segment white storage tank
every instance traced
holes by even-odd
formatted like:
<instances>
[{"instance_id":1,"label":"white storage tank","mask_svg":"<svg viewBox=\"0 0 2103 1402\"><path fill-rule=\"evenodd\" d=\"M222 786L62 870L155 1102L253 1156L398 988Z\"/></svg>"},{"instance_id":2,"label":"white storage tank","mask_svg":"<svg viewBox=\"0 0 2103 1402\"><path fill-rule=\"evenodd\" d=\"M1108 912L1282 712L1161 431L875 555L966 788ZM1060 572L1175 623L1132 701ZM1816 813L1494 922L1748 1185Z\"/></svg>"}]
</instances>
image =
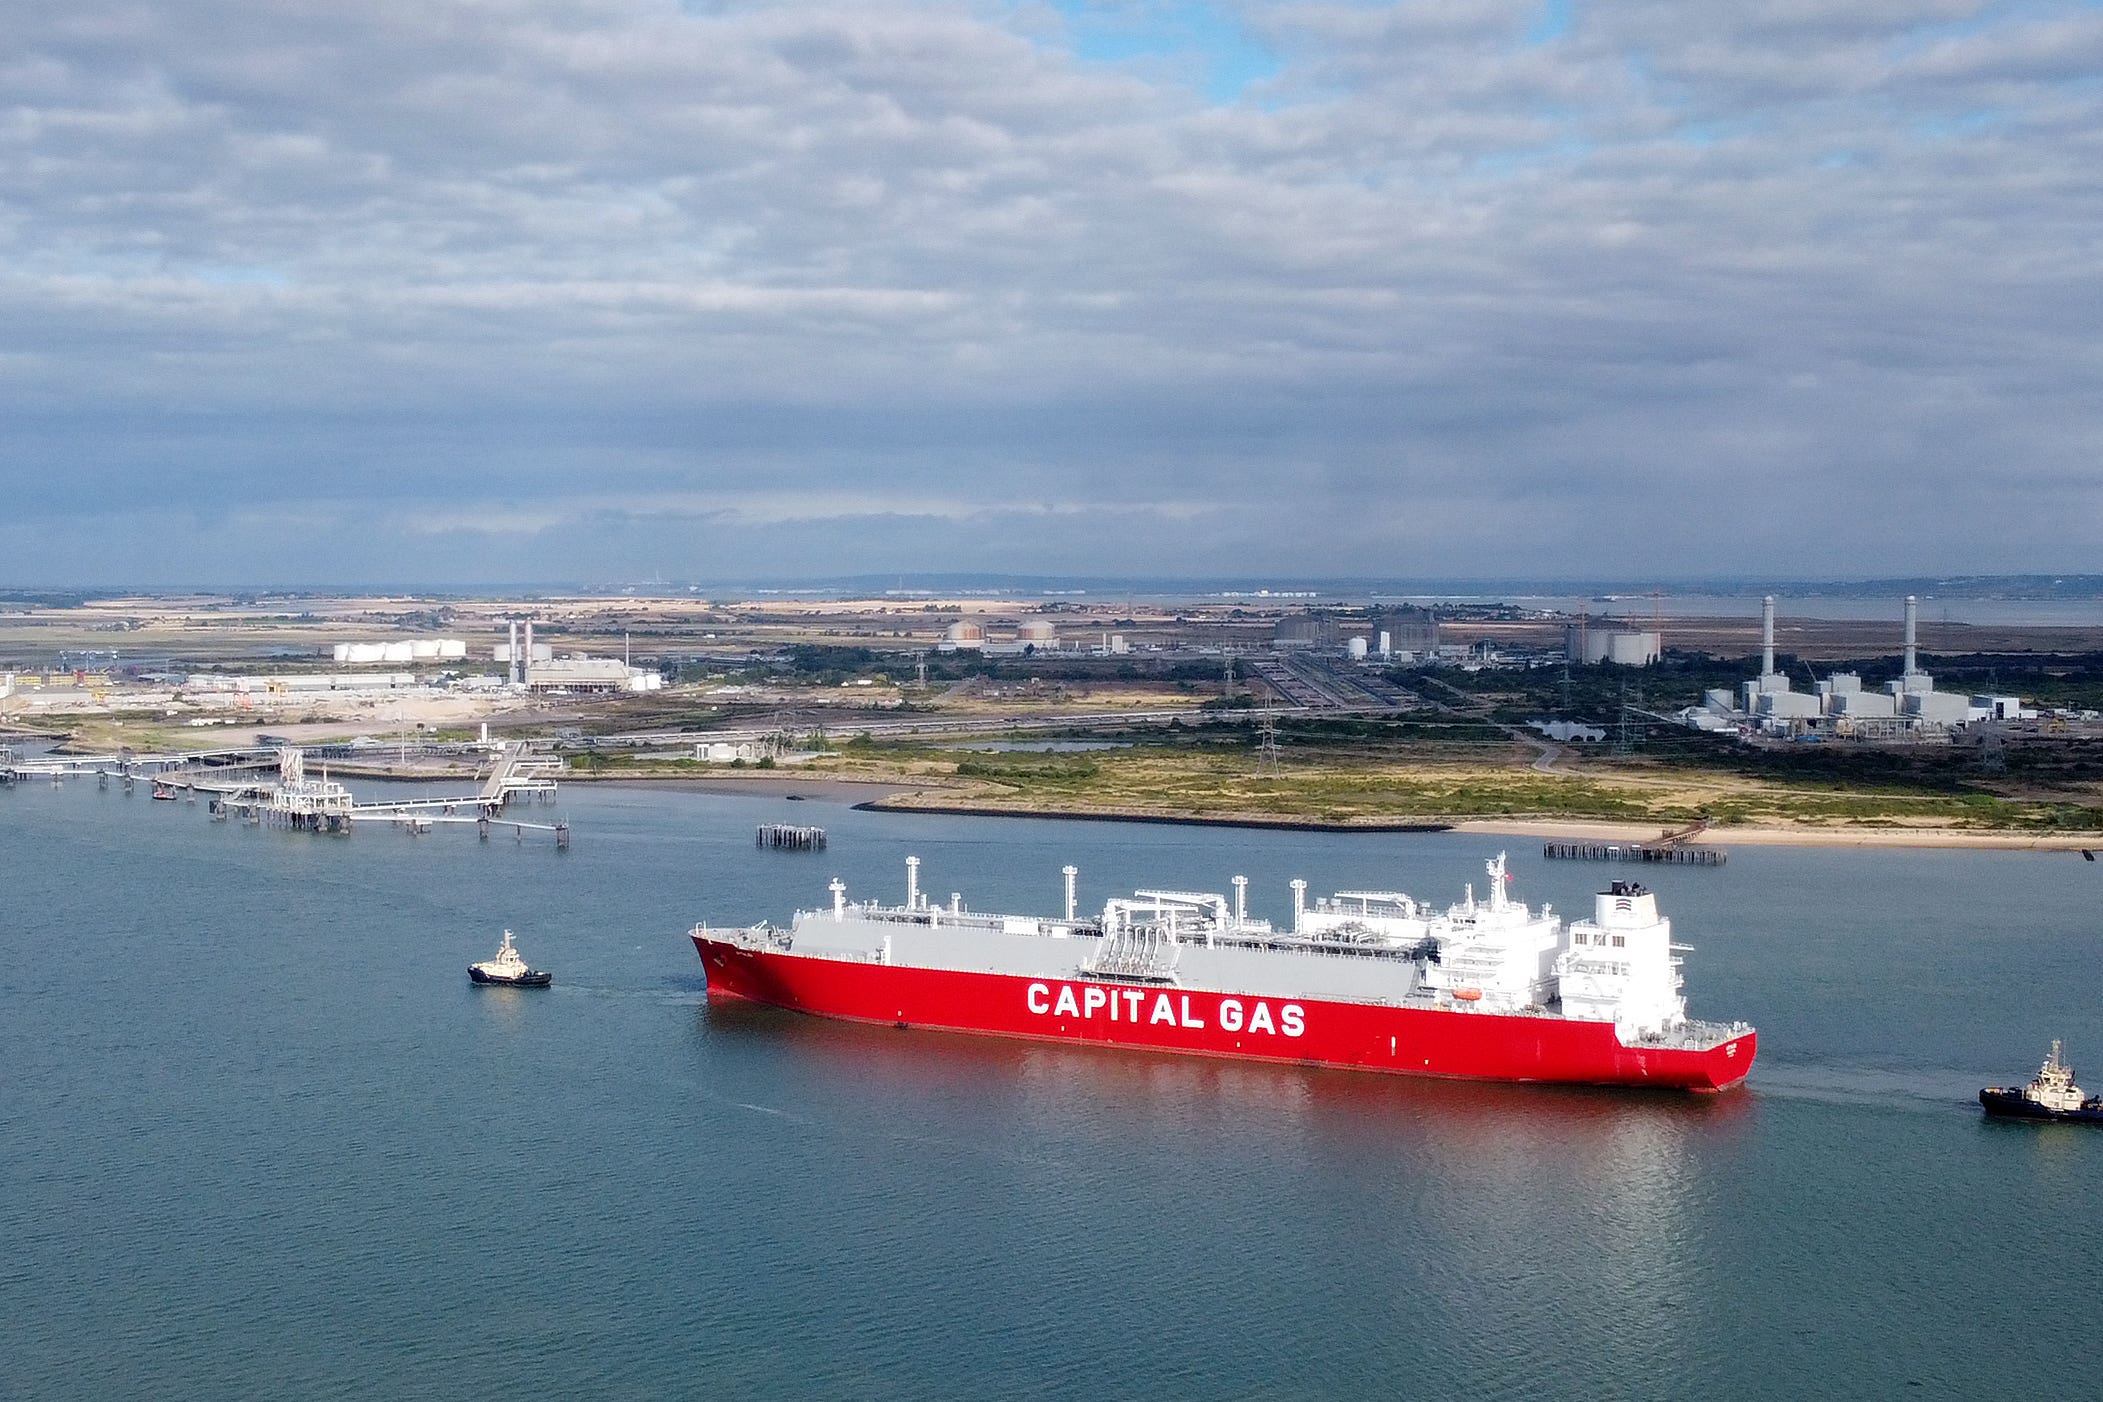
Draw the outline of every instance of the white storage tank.
<instances>
[{"instance_id":1,"label":"white storage tank","mask_svg":"<svg viewBox=\"0 0 2103 1402\"><path fill-rule=\"evenodd\" d=\"M1653 631L1616 632L1609 637L1605 661L1618 665L1631 666L1644 666L1657 662L1661 656L1661 635Z\"/></svg>"},{"instance_id":2,"label":"white storage tank","mask_svg":"<svg viewBox=\"0 0 2103 1402\"><path fill-rule=\"evenodd\" d=\"M437 645L439 658L446 660L460 660L466 657L466 642L458 639L439 639Z\"/></svg>"},{"instance_id":3,"label":"white storage tank","mask_svg":"<svg viewBox=\"0 0 2103 1402\"><path fill-rule=\"evenodd\" d=\"M333 660L340 664L350 661L351 645L346 643L338 643L333 646L332 653Z\"/></svg>"},{"instance_id":4,"label":"white storage tank","mask_svg":"<svg viewBox=\"0 0 2103 1402\"><path fill-rule=\"evenodd\" d=\"M1347 655L1353 660L1363 661L1367 658L1369 649L1368 640L1364 637L1351 637L1346 644Z\"/></svg>"},{"instance_id":5,"label":"white storage tank","mask_svg":"<svg viewBox=\"0 0 2103 1402\"><path fill-rule=\"evenodd\" d=\"M380 660L390 662L408 662L413 660L413 646L409 641L383 644Z\"/></svg>"},{"instance_id":6,"label":"white storage tank","mask_svg":"<svg viewBox=\"0 0 2103 1402\"><path fill-rule=\"evenodd\" d=\"M417 660L435 660L439 655L439 644L437 640L419 639L411 642L412 657Z\"/></svg>"}]
</instances>

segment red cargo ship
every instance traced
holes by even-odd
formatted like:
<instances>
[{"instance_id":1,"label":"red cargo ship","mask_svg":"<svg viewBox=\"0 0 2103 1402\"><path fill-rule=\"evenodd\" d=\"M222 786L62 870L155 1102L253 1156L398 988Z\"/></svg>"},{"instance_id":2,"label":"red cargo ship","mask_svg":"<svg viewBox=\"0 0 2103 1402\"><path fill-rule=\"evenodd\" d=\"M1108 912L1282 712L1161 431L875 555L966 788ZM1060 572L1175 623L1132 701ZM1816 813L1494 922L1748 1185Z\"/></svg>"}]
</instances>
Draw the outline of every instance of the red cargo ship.
<instances>
[{"instance_id":1,"label":"red cargo ship","mask_svg":"<svg viewBox=\"0 0 2103 1402\"><path fill-rule=\"evenodd\" d=\"M1597 897L1591 918L1570 923L1510 899L1503 856L1489 864L1490 895L1431 912L1399 892L1345 892L1305 907L1303 882L1294 882L1294 918L1288 930L1246 916L1245 879L1235 878L1235 897L1155 890L1109 901L1099 917L1077 917L1070 867L1064 917L993 915L929 903L917 889L917 859L909 859L905 905L850 904L837 880L830 910L798 912L790 926L692 930L712 998L740 998L824 1016L921 1028L1425 1075L1721 1091L1743 1082L1758 1050L1754 1028L1688 1020L1680 992L1680 953L1650 891L1619 881Z\"/></svg>"}]
</instances>

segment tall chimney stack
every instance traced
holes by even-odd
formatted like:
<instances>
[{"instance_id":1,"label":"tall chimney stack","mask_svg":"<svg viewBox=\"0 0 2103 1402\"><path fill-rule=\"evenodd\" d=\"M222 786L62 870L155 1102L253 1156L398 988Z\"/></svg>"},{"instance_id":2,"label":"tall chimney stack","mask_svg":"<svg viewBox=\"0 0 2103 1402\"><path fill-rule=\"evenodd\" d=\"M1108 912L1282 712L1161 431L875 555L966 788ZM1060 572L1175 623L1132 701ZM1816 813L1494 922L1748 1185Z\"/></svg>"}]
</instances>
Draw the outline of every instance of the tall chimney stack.
<instances>
[{"instance_id":1,"label":"tall chimney stack","mask_svg":"<svg viewBox=\"0 0 2103 1402\"><path fill-rule=\"evenodd\" d=\"M1775 670L1775 596L1769 594L1763 599L1762 676L1774 675Z\"/></svg>"},{"instance_id":2,"label":"tall chimney stack","mask_svg":"<svg viewBox=\"0 0 2103 1402\"><path fill-rule=\"evenodd\" d=\"M521 679L530 687L533 658L533 620L529 618L525 621L524 638L524 646L525 652Z\"/></svg>"},{"instance_id":3,"label":"tall chimney stack","mask_svg":"<svg viewBox=\"0 0 2103 1402\"><path fill-rule=\"evenodd\" d=\"M517 619L513 619L508 622L509 654L509 681L515 685L521 681L521 673L519 655L519 636Z\"/></svg>"},{"instance_id":4,"label":"tall chimney stack","mask_svg":"<svg viewBox=\"0 0 2103 1402\"><path fill-rule=\"evenodd\" d=\"M1917 672L1917 597L1909 594L1905 599L1904 644L1904 660L1903 673L1909 677Z\"/></svg>"}]
</instances>

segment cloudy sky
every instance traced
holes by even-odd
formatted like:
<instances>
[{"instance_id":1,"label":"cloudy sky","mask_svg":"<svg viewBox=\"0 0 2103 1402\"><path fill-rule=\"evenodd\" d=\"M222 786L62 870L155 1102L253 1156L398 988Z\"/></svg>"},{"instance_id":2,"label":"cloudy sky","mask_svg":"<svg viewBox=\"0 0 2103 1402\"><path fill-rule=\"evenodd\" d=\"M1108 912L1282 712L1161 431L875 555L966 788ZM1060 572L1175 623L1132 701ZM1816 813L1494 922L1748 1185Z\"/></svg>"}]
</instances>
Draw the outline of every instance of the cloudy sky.
<instances>
[{"instance_id":1,"label":"cloudy sky","mask_svg":"<svg viewBox=\"0 0 2103 1402\"><path fill-rule=\"evenodd\" d=\"M1678 577L1745 572L1812 575L2103 569L2103 5L2084 0L1418 0L1403 3L612 0L72 0L9 4L0 31L0 582L466 583L976 570L1075 574Z\"/></svg>"}]
</instances>

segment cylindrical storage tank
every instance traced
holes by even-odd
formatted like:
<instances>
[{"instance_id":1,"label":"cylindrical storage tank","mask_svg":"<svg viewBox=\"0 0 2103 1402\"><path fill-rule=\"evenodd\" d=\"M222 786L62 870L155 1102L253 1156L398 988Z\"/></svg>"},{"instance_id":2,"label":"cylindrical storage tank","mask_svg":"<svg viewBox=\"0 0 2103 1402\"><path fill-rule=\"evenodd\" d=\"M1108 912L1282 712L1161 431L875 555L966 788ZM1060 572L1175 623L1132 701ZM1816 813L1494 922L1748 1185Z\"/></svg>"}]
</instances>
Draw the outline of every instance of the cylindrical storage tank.
<instances>
[{"instance_id":1,"label":"cylindrical storage tank","mask_svg":"<svg viewBox=\"0 0 2103 1402\"><path fill-rule=\"evenodd\" d=\"M1661 654L1660 635L1654 632L1622 632L1611 635L1606 661L1621 665L1643 666L1658 661Z\"/></svg>"},{"instance_id":2,"label":"cylindrical storage tank","mask_svg":"<svg viewBox=\"0 0 2103 1402\"><path fill-rule=\"evenodd\" d=\"M1025 642L1048 642L1056 639L1057 634L1055 625L1046 621L1033 620L1023 622L1018 629L1018 639Z\"/></svg>"},{"instance_id":3,"label":"cylindrical storage tank","mask_svg":"<svg viewBox=\"0 0 2103 1402\"><path fill-rule=\"evenodd\" d=\"M1364 660L1368 655L1368 640L1363 637L1352 637L1347 642L1346 647L1348 656L1354 660Z\"/></svg>"},{"instance_id":4,"label":"cylindrical storage tank","mask_svg":"<svg viewBox=\"0 0 2103 1402\"><path fill-rule=\"evenodd\" d=\"M340 664L350 661L351 645L344 643L338 643L333 646L332 653L333 660Z\"/></svg>"},{"instance_id":5,"label":"cylindrical storage tank","mask_svg":"<svg viewBox=\"0 0 2103 1402\"><path fill-rule=\"evenodd\" d=\"M552 646L548 644L534 643L530 651L530 660L535 663L548 662L553 660Z\"/></svg>"},{"instance_id":6,"label":"cylindrical storage tank","mask_svg":"<svg viewBox=\"0 0 2103 1402\"><path fill-rule=\"evenodd\" d=\"M413 648L411 643L405 642L383 644L380 660L390 662L407 662L413 659Z\"/></svg>"},{"instance_id":7,"label":"cylindrical storage tank","mask_svg":"<svg viewBox=\"0 0 2103 1402\"><path fill-rule=\"evenodd\" d=\"M418 660L435 660L439 655L439 643L435 640L419 639L412 642L412 657Z\"/></svg>"},{"instance_id":8,"label":"cylindrical storage tank","mask_svg":"<svg viewBox=\"0 0 2103 1402\"><path fill-rule=\"evenodd\" d=\"M437 645L439 658L449 660L465 659L466 655L466 645L463 640L451 639L440 639Z\"/></svg>"},{"instance_id":9,"label":"cylindrical storage tank","mask_svg":"<svg viewBox=\"0 0 2103 1402\"><path fill-rule=\"evenodd\" d=\"M348 660L355 663L370 663L384 660L385 649L383 645L376 643L351 644Z\"/></svg>"}]
</instances>

